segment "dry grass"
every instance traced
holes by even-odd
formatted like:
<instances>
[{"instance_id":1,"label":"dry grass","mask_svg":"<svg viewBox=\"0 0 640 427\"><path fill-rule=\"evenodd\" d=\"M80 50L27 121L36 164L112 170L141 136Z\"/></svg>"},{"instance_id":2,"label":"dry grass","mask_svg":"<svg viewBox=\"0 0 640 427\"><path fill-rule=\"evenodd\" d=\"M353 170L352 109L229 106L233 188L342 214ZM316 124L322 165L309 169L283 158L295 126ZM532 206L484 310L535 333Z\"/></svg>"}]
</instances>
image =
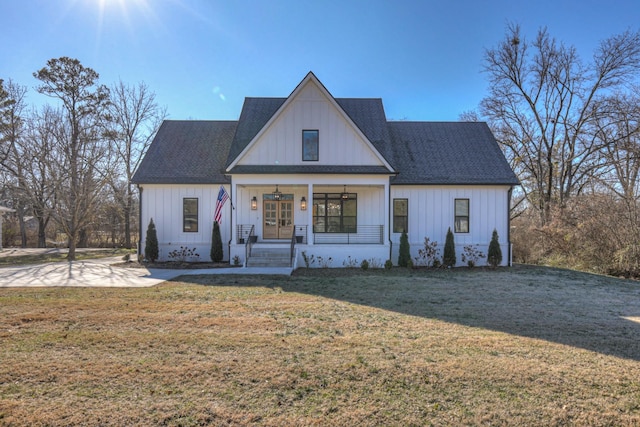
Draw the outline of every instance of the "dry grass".
<instances>
[{"instance_id":1,"label":"dry grass","mask_svg":"<svg viewBox=\"0 0 640 427\"><path fill-rule=\"evenodd\" d=\"M136 289L0 289L0 425L484 425L640 425L640 286L635 282L560 270L520 267L500 271L406 272L315 271L290 277L196 276L152 288Z\"/></svg>"}]
</instances>

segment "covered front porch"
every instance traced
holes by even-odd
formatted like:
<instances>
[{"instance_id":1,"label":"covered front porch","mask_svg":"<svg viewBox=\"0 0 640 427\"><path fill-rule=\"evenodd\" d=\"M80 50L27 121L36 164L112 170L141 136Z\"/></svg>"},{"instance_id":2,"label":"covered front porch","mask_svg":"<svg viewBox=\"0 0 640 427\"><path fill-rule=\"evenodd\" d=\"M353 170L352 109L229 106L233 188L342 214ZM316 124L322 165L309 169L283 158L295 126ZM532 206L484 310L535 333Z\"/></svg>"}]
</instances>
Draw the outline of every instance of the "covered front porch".
<instances>
[{"instance_id":1,"label":"covered front porch","mask_svg":"<svg viewBox=\"0 0 640 427\"><path fill-rule=\"evenodd\" d=\"M231 196L234 209L232 215L232 239L230 243L231 259L245 263L255 245L263 247L279 247L290 245L294 264L304 265L303 252L308 256L325 260L332 258L332 267L342 267L344 260L358 258L364 259L375 258L383 261L389 258L389 176L332 176L269 175L249 176L243 175L232 177Z\"/></svg>"}]
</instances>

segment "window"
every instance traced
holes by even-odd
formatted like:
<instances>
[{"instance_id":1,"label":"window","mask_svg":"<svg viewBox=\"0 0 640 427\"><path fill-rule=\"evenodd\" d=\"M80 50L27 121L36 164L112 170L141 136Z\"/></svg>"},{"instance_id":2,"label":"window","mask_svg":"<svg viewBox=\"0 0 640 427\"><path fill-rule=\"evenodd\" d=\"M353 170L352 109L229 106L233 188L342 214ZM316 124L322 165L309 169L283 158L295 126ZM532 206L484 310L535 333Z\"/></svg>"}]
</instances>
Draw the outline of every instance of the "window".
<instances>
[{"instance_id":1,"label":"window","mask_svg":"<svg viewBox=\"0 0 640 427\"><path fill-rule=\"evenodd\" d=\"M469 233L469 199L455 199L455 233Z\"/></svg>"},{"instance_id":2,"label":"window","mask_svg":"<svg viewBox=\"0 0 640 427\"><path fill-rule=\"evenodd\" d=\"M302 130L302 161L318 161L319 157L319 130Z\"/></svg>"},{"instance_id":3,"label":"window","mask_svg":"<svg viewBox=\"0 0 640 427\"><path fill-rule=\"evenodd\" d=\"M393 199L393 232L396 233L408 232L408 199Z\"/></svg>"},{"instance_id":4,"label":"window","mask_svg":"<svg viewBox=\"0 0 640 427\"><path fill-rule=\"evenodd\" d=\"M183 198L183 232L198 232L198 198Z\"/></svg>"},{"instance_id":5,"label":"window","mask_svg":"<svg viewBox=\"0 0 640 427\"><path fill-rule=\"evenodd\" d=\"M314 233L357 233L357 194L353 193L348 193L347 198L343 198L343 193L314 193L313 212L313 227Z\"/></svg>"}]
</instances>

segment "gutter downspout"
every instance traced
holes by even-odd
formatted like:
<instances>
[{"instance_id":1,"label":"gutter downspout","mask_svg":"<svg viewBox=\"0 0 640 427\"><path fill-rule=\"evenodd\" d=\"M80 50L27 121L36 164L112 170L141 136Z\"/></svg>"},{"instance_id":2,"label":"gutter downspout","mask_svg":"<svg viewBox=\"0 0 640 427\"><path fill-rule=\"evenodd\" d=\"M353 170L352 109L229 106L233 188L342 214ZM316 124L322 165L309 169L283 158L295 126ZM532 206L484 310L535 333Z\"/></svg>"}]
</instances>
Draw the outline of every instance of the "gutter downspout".
<instances>
[{"instance_id":1,"label":"gutter downspout","mask_svg":"<svg viewBox=\"0 0 640 427\"><path fill-rule=\"evenodd\" d=\"M139 258L142 253L141 251L142 233L143 228L142 219L142 207L143 199L142 197L143 189L138 183L137 187L139 192L139 227L138 225L139 230L138 249L137 253L138 257Z\"/></svg>"},{"instance_id":2,"label":"gutter downspout","mask_svg":"<svg viewBox=\"0 0 640 427\"><path fill-rule=\"evenodd\" d=\"M512 265L512 258L511 233L511 219L510 215L511 209L511 202L513 186L510 186L508 192L507 215L507 227L508 259L508 266L511 267Z\"/></svg>"},{"instance_id":3,"label":"gutter downspout","mask_svg":"<svg viewBox=\"0 0 640 427\"><path fill-rule=\"evenodd\" d=\"M231 255L231 244L233 240L233 232L234 214L234 210L232 188L233 190L232 181L232 177L230 177L229 190L229 199L231 206L231 220L229 221L230 233L230 238L227 244L228 247L229 261L230 266L232 262Z\"/></svg>"},{"instance_id":4,"label":"gutter downspout","mask_svg":"<svg viewBox=\"0 0 640 427\"><path fill-rule=\"evenodd\" d=\"M389 258L393 263L392 256L392 251L393 243L391 237L392 219L392 215L393 203L391 197L391 182L390 184L391 177L389 177L388 194L389 205L387 215L388 213L388 219L387 236L389 244Z\"/></svg>"}]
</instances>

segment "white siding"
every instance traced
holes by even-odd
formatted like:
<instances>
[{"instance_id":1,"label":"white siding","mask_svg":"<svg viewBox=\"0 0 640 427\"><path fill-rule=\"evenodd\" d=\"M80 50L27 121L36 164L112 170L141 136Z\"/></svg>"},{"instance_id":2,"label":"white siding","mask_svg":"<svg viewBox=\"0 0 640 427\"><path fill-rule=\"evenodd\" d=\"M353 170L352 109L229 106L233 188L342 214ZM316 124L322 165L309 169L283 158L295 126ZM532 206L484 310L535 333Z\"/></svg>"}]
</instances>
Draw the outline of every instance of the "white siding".
<instances>
[{"instance_id":1,"label":"white siding","mask_svg":"<svg viewBox=\"0 0 640 427\"><path fill-rule=\"evenodd\" d=\"M255 142L238 163L243 165L384 165L377 155L351 124L313 82L308 82L286 108ZM319 161L302 161L302 130L319 130Z\"/></svg>"},{"instance_id":2,"label":"white siding","mask_svg":"<svg viewBox=\"0 0 640 427\"><path fill-rule=\"evenodd\" d=\"M169 260L168 253L183 246L196 249L200 256L198 260L206 262L210 260L211 238L216 201L220 185L142 185L142 231L141 250L143 254L146 241L146 230L152 217L157 231L161 261ZM183 232L183 198L198 198L198 232ZM224 259L228 261L228 244L231 234L231 203L227 201L223 210L221 222L221 234L223 243ZM229 186L224 187L229 191Z\"/></svg>"},{"instance_id":3,"label":"white siding","mask_svg":"<svg viewBox=\"0 0 640 427\"><path fill-rule=\"evenodd\" d=\"M485 255L494 229L498 232L505 266L508 262L508 214L509 202L508 198L509 186L391 186L391 211L393 207L393 198L407 198L409 203L408 234L412 258L418 256L418 250L423 248L425 237L438 242L442 254L448 228L454 231L454 207L455 199L469 199L469 233L454 233L458 265L462 265L461 254L465 245L476 245ZM393 251L393 261L397 263L400 233L392 233ZM481 266L486 262L486 258L479 261ZM390 218L393 222L393 211Z\"/></svg>"}]
</instances>

